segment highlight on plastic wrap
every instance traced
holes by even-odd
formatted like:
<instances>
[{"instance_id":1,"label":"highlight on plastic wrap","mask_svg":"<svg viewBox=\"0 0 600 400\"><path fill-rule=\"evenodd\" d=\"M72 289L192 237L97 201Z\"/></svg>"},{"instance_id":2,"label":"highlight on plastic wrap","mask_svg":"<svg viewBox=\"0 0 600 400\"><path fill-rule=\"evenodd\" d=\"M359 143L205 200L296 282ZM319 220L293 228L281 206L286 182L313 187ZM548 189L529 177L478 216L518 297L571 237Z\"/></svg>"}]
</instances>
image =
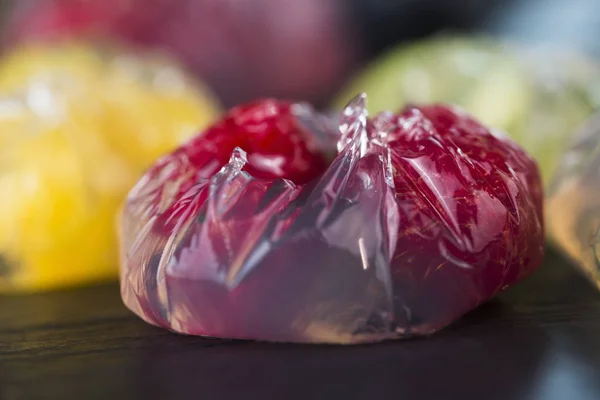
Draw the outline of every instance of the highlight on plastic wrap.
<instances>
[{"instance_id":1,"label":"highlight on plastic wrap","mask_svg":"<svg viewBox=\"0 0 600 400\"><path fill-rule=\"evenodd\" d=\"M27 291L62 287L97 280L118 277L118 261L115 222L117 210L127 192L147 167L163 153L170 151L215 118L218 109L203 88L188 79L177 65L165 59L131 54L116 50L89 47L82 43L66 43L56 46L30 46L13 49L0 62L0 291Z\"/></svg>"},{"instance_id":2,"label":"highlight on plastic wrap","mask_svg":"<svg viewBox=\"0 0 600 400\"><path fill-rule=\"evenodd\" d=\"M600 287L600 114L597 114L587 122L577 134L573 146L564 154L557 173L552 182L546 201L546 218L548 229L554 244L560 248L599 289Z\"/></svg>"},{"instance_id":3,"label":"highlight on plastic wrap","mask_svg":"<svg viewBox=\"0 0 600 400\"><path fill-rule=\"evenodd\" d=\"M336 105L341 106L352 93L363 91L369 95L371 109L377 112L390 109L398 110L406 103L420 104L434 102L444 102L460 105L489 126L504 130L537 160L541 170L543 180L546 186L554 172L562 154L569 145L573 134L600 106L600 66L576 53L564 51L521 47L483 38L455 37L442 36L408 45L402 45L375 61L356 77L340 95Z\"/></svg>"},{"instance_id":4,"label":"highlight on plastic wrap","mask_svg":"<svg viewBox=\"0 0 600 400\"><path fill-rule=\"evenodd\" d=\"M281 173L277 179L258 178L252 175L265 155L259 144L250 152L235 146L229 159L216 166L203 154L212 147L211 129L157 162L129 193L121 222L121 292L125 304L145 321L180 333L216 337L290 342L357 343L432 334L536 270L543 258L542 187L535 161L504 135L488 130L460 109L447 106L406 107L400 114L384 113L368 118L364 96L359 96L344 109L339 118L325 118L304 104L292 104L291 111L303 134L321 144L322 153L338 153L324 170L308 183L298 184ZM276 120L277 104L271 102L251 115L234 108L219 126L229 126L229 135L238 135L240 143L255 137L273 136L290 131L287 115L283 125ZM289 165L271 149L269 171L281 171L277 165ZM303 142L297 135L293 143Z\"/></svg>"}]
</instances>

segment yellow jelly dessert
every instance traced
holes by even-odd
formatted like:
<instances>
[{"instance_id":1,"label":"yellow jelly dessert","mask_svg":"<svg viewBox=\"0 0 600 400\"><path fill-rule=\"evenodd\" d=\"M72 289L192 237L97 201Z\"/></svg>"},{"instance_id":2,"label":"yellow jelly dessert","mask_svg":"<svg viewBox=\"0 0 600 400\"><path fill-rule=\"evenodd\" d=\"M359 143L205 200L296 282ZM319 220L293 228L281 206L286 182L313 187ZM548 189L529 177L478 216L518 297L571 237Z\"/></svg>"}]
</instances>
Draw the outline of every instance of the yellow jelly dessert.
<instances>
[{"instance_id":1,"label":"yellow jelly dessert","mask_svg":"<svg viewBox=\"0 0 600 400\"><path fill-rule=\"evenodd\" d=\"M102 49L74 43L63 43L52 47L35 45L17 49L0 60L0 291L37 290L61 287L116 277L118 269L115 230L116 214L127 192L148 165L164 153L171 150L211 122L218 113L216 104L203 88L189 81L181 69L167 60Z\"/></svg>"}]
</instances>

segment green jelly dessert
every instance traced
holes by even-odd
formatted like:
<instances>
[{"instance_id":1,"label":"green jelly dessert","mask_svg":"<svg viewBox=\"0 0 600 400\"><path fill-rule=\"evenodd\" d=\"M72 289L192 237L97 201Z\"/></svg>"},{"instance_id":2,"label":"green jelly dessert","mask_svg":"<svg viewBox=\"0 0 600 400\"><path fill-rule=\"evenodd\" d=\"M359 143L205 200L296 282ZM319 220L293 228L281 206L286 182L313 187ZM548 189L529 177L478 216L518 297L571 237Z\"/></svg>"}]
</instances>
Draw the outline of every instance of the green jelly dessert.
<instances>
[{"instance_id":1,"label":"green jelly dessert","mask_svg":"<svg viewBox=\"0 0 600 400\"><path fill-rule=\"evenodd\" d=\"M525 48L486 38L450 37L435 37L416 43L397 47L371 64L344 89L335 102L337 108L342 107L355 92L367 92L369 101L369 110L373 113L391 109L397 110L407 103L419 104L436 102L451 103L462 107L479 118L483 123L506 132L529 152L539 163L545 185L549 182L558 164L560 156L568 146L573 133L600 105L600 68L593 62L578 54Z\"/></svg>"}]
</instances>

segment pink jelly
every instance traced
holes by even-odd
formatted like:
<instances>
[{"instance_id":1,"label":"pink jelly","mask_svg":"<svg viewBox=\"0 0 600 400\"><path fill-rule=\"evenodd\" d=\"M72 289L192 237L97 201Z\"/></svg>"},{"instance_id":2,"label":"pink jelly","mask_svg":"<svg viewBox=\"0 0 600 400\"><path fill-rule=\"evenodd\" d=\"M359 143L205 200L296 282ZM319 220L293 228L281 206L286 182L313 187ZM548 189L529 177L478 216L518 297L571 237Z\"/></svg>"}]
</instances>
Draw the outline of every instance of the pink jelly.
<instances>
[{"instance_id":1,"label":"pink jelly","mask_svg":"<svg viewBox=\"0 0 600 400\"><path fill-rule=\"evenodd\" d=\"M231 125L221 120L217 136L215 126L156 163L131 191L124 210L121 231L122 268L121 273L122 293L125 304L148 322L180 333L218 337L292 342L355 343L427 334L442 328L535 270L543 258L542 191L537 165L512 141L487 129L460 110L446 106L408 107L399 114L385 113L369 120L362 95L347 106L337 121L319 115L305 105L272 102L271 114L260 111ZM278 163L257 163L256 154L276 157ZM223 120L228 120L247 109L243 106L231 111ZM211 148L215 154L198 156L198 148ZM220 157L225 150L231 153L228 163ZM211 147L216 138L227 145ZM267 138L262 144L252 138ZM302 164L306 174L297 174ZM332 152L338 155L328 164Z\"/></svg>"}]
</instances>

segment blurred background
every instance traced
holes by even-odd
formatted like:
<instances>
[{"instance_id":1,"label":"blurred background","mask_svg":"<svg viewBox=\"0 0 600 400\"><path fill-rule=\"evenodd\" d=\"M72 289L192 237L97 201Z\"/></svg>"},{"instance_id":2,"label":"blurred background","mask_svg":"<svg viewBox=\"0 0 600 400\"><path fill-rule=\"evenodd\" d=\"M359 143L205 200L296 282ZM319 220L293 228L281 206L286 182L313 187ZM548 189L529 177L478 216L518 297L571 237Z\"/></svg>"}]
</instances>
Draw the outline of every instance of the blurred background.
<instances>
[{"instance_id":1,"label":"blurred background","mask_svg":"<svg viewBox=\"0 0 600 400\"><path fill-rule=\"evenodd\" d=\"M167 52L181 61L204 80L226 107L261 96L276 96L326 105L345 83L367 63L396 45L444 32L490 35L529 44L574 49L595 56L600 55L600 45L597 39L600 29L600 15L597 0L323 0L15 0L3 0L2 20L5 27L5 47L18 42L33 40L47 40L71 36L114 40L130 45Z\"/></svg>"},{"instance_id":2,"label":"blurred background","mask_svg":"<svg viewBox=\"0 0 600 400\"><path fill-rule=\"evenodd\" d=\"M367 91L369 112L398 109L408 102L450 102L464 107L488 125L505 131L537 158L547 187L561 158L577 128L598 110L600 103L600 14L597 0L69 0L0 0L0 291L30 291L51 289L118 277L117 212L129 190L152 163L215 121L224 109L264 96L308 102L324 110L337 110L359 92Z\"/></svg>"}]
</instances>

